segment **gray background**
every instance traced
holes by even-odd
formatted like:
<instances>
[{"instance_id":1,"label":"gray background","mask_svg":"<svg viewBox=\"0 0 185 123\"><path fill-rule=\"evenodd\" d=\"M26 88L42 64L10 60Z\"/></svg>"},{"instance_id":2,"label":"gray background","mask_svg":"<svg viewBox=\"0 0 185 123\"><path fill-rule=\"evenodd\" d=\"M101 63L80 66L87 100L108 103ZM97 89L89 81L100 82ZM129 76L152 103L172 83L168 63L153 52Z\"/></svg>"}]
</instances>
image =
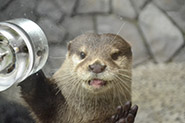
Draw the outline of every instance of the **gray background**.
<instances>
[{"instance_id":1,"label":"gray background","mask_svg":"<svg viewBox=\"0 0 185 123\"><path fill-rule=\"evenodd\" d=\"M50 76L54 73L64 60L66 49L66 43L75 37L86 32L107 33L115 33L120 35L130 42L132 44L134 56L133 83L133 102L139 105L140 109L135 123L183 123L185 120L185 109L184 111L185 103L185 77L185 49L184 45L185 39L185 0L0 0L0 21L23 17L31 19L40 25L48 37L50 50L49 58L44 68L45 73ZM12 99L18 96L17 89L8 89L11 90L3 93L3 94Z\"/></svg>"}]
</instances>

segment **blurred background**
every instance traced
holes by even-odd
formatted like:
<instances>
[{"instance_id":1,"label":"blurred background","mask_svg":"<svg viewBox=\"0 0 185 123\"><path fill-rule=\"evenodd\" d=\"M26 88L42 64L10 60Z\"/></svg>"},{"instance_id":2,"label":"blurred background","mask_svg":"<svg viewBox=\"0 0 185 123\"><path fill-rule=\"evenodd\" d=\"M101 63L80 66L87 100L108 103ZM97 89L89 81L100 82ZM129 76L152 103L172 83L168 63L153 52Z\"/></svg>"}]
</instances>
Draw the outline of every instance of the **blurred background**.
<instances>
[{"instance_id":1,"label":"blurred background","mask_svg":"<svg viewBox=\"0 0 185 123\"><path fill-rule=\"evenodd\" d=\"M133 50L134 59L133 62L133 102L139 105L140 109L135 123L185 123L185 44L185 0L0 0L0 21L3 21L16 18L27 18L32 20L39 24L48 37L50 52L48 61L43 69L46 75L49 77L53 74L62 63L65 57L66 49L66 43L77 36L88 32L103 33L113 33L118 34L131 43ZM15 90L9 89L8 91L1 94L11 98Z\"/></svg>"}]
</instances>

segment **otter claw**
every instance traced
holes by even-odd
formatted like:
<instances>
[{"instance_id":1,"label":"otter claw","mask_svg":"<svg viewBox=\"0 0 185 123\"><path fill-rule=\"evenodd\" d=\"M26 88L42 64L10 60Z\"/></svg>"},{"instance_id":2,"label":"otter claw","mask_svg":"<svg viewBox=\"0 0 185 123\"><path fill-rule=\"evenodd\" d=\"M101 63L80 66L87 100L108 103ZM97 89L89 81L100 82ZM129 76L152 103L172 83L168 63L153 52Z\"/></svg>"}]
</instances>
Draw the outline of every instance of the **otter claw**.
<instances>
[{"instance_id":1,"label":"otter claw","mask_svg":"<svg viewBox=\"0 0 185 123\"><path fill-rule=\"evenodd\" d=\"M127 101L123 107L122 106L118 106L117 109L117 110L116 114L111 117L111 119L112 123L134 123L135 118L138 110L138 106L136 105L135 105L131 108L132 105L130 101L128 101L128 103Z\"/></svg>"}]
</instances>

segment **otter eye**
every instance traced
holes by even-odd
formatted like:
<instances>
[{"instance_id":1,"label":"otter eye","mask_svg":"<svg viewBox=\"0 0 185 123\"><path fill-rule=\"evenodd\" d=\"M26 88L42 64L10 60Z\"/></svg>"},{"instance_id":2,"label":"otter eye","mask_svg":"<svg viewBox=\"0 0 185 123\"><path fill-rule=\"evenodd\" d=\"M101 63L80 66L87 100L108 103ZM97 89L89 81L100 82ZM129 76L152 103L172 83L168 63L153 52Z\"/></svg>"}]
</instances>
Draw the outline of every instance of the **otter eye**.
<instances>
[{"instance_id":1,"label":"otter eye","mask_svg":"<svg viewBox=\"0 0 185 123\"><path fill-rule=\"evenodd\" d=\"M83 59L87 56L86 55L84 52L80 52L80 58Z\"/></svg>"},{"instance_id":2,"label":"otter eye","mask_svg":"<svg viewBox=\"0 0 185 123\"><path fill-rule=\"evenodd\" d=\"M117 60L120 55L121 57L121 52L116 52L112 54L111 57L113 60Z\"/></svg>"}]
</instances>

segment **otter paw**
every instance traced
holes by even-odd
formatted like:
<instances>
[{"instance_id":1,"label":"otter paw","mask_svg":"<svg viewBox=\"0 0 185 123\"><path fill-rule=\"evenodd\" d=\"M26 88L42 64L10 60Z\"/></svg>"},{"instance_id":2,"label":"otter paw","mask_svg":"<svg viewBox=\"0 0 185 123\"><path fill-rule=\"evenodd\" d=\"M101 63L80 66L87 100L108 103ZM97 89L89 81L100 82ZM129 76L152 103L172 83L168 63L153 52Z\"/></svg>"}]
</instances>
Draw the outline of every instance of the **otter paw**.
<instances>
[{"instance_id":1,"label":"otter paw","mask_svg":"<svg viewBox=\"0 0 185 123\"><path fill-rule=\"evenodd\" d=\"M132 107L131 108L132 105L130 101L128 101L128 103L127 101L123 107L122 106L118 106L117 109L117 111L115 115L113 115L111 119L112 123L134 123L135 118L138 110L138 106L136 105L135 105Z\"/></svg>"}]
</instances>

